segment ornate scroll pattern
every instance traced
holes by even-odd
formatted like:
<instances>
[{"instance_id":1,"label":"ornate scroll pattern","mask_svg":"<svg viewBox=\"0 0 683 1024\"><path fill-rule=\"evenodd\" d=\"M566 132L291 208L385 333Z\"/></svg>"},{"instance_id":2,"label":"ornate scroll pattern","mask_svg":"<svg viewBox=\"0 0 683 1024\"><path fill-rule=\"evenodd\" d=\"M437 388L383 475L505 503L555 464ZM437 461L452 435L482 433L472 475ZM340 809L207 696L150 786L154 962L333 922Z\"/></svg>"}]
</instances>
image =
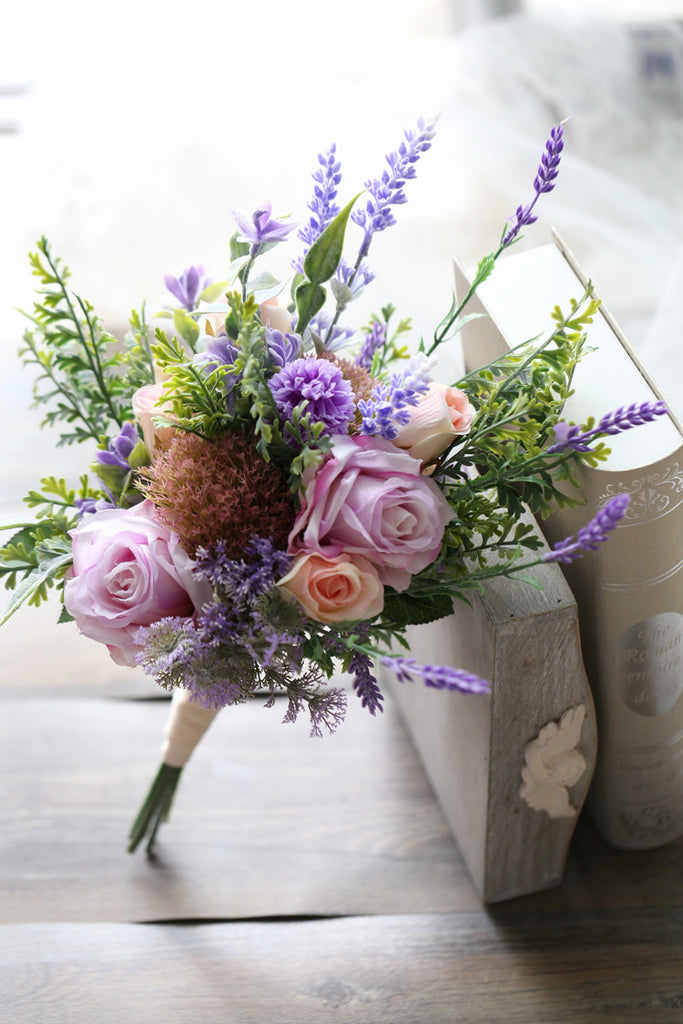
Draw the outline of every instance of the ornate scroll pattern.
<instances>
[{"instance_id":1,"label":"ornate scroll pattern","mask_svg":"<svg viewBox=\"0 0 683 1024\"><path fill-rule=\"evenodd\" d=\"M599 496L597 504L601 507L619 492L628 491L631 499L624 518L624 525L649 519L656 519L674 510L683 499L683 470L678 460L660 471L650 473L625 483L607 485Z\"/></svg>"},{"instance_id":2,"label":"ornate scroll pattern","mask_svg":"<svg viewBox=\"0 0 683 1024\"><path fill-rule=\"evenodd\" d=\"M578 782L585 772L587 765L586 759L576 748L580 740L583 723L586 715L586 704L580 704L567 710L558 722L550 722L541 729L537 737L526 745L520 797L534 810L544 811L552 818L566 818L575 817L578 811L570 805L568 789Z\"/></svg>"}]
</instances>

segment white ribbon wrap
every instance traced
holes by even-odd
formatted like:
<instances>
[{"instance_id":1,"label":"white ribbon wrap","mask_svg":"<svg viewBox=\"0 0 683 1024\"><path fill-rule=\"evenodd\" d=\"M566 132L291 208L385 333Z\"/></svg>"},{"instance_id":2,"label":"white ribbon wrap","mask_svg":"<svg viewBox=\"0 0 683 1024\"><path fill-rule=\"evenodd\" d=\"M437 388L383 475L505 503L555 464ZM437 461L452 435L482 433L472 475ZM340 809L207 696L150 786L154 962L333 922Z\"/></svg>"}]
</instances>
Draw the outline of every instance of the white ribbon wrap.
<instances>
[{"instance_id":1,"label":"white ribbon wrap","mask_svg":"<svg viewBox=\"0 0 683 1024\"><path fill-rule=\"evenodd\" d=\"M161 751L163 763L173 767L181 768L185 766L193 751L216 716L217 710L208 709L193 701L189 690L176 688L173 693L170 711L164 731L165 738Z\"/></svg>"}]
</instances>

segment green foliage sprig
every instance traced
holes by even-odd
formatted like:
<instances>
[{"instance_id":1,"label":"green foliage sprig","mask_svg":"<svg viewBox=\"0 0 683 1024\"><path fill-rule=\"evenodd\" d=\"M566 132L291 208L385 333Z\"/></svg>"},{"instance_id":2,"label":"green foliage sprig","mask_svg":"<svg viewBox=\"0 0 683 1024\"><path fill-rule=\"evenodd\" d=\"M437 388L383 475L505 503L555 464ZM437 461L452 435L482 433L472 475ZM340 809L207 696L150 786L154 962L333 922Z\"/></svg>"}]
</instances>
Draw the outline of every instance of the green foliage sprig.
<instances>
[{"instance_id":1,"label":"green foliage sprig","mask_svg":"<svg viewBox=\"0 0 683 1024\"><path fill-rule=\"evenodd\" d=\"M72 428L61 433L58 445L98 439L131 418L128 387L119 370L125 361L114 337L103 330L89 303L68 290L69 271L59 259L53 258L47 240L42 237L30 259L34 274L40 280L39 297L31 314L27 314L35 327L25 332L20 353L25 365L37 366L37 377L34 389L34 404L50 406L42 425L66 424Z\"/></svg>"}]
</instances>

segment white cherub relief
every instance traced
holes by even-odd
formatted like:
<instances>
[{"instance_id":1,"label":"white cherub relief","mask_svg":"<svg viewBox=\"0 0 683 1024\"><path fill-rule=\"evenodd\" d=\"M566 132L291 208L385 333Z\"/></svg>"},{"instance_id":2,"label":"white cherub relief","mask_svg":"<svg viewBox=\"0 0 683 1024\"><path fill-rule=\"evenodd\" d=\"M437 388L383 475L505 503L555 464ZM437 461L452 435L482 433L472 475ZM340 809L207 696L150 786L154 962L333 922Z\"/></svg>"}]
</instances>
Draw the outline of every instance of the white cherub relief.
<instances>
[{"instance_id":1,"label":"white cherub relief","mask_svg":"<svg viewBox=\"0 0 683 1024\"><path fill-rule=\"evenodd\" d=\"M541 729L537 737L525 747L525 764L522 770L522 784L519 795L534 810L546 812L551 818L574 817L577 812L570 804L568 789L577 783L586 769L586 761L582 754L575 749L579 742L586 711L585 704L580 704L564 712L559 722L550 722Z\"/></svg>"}]
</instances>

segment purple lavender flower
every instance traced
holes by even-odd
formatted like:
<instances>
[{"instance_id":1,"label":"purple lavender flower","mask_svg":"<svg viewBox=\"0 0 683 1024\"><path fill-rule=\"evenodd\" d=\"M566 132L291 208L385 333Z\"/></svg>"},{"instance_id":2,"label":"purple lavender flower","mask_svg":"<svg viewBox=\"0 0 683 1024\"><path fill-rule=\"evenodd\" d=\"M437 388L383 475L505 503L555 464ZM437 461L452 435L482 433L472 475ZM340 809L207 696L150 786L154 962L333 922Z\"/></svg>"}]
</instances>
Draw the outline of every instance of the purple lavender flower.
<instances>
[{"instance_id":1,"label":"purple lavender flower","mask_svg":"<svg viewBox=\"0 0 683 1024\"><path fill-rule=\"evenodd\" d=\"M404 204L407 200L403 190L406 180L416 177L415 165L422 154L430 148L435 134L435 120L419 119L417 132L405 130L405 141L401 143L398 151L390 153L385 157L390 169L384 171L381 178L367 181L365 186L369 193L365 208L353 212L352 218L365 232L358 259L364 258L368 251L373 235L395 224L392 206Z\"/></svg>"},{"instance_id":2,"label":"purple lavender flower","mask_svg":"<svg viewBox=\"0 0 683 1024\"><path fill-rule=\"evenodd\" d=\"M353 390L340 369L328 360L304 357L287 364L270 380L269 386L279 412L284 421L290 420L296 406L305 405L304 414L311 412L311 421L324 423L326 433L345 433L355 414Z\"/></svg>"},{"instance_id":3,"label":"purple lavender flower","mask_svg":"<svg viewBox=\"0 0 683 1024\"><path fill-rule=\"evenodd\" d=\"M108 449L97 451L95 457L100 464L119 467L127 472L130 471L129 458L133 450L139 441L139 435L136 426L131 422L126 422L118 435L109 442Z\"/></svg>"},{"instance_id":4,"label":"purple lavender flower","mask_svg":"<svg viewBox=\"0 0 683 1024\"><path fill-rule=\"evenodd\" d=\"M555 442L548 449L548 453L562 452L570 449L580 452L591 451L591 442L601 435L613 435L654 420L658 416L666 414L669 410L663 401L635 403L604 415L596 426L589 430L583 430L580 426L570 425L563 421L554 426Z\"/></svg>"},{"instance_id":5,"label":"purple lavender flower","mask_svg":"<svg viewBox=\"0 0 683 1024\"><path fill-rule=\"evenodd\" d=\"M371 369L375 353L385 345L387 340L387 322L373 321L370 331L366 333L361 349L357 356L355 361L357 365L368 370Z\"/></svg>"},{"instance_id":6,"label":"purple lavender flower","mask_svg":"<svg viewBox=\"0 0 683 1024\"><path fill-rule=\"evenodd\" d=\"M104 498L96 499L90 497L85 498L79 498L75 499L74 504L79 520L86 515L93 514L97 512L116 507L114 502Z\"/></svg>"},{"instance_id":7,"label":"purple lavender flower","mask_svg":"<svg viewBox=\"0 0 683 1024\"><path fill-rule=\"evenodd\" d=\"M329 314L322 310L310 322L304 333L304 338L307 343L311 343L314 335L319 339L324 338L324 346L326 351L333 352L347 346L355 336L354 328L346 326L341 326L332 319Z\"/></svg>"},{"instance_id":8,"label":"purple lavender flower","mask_svg":"<svg viewBox=\"0 0 683 1024\"><path fill-rule=\"evenodd\" d=\"M369 436L378 435L388 440L394 440L398 434L397 424L406 424L410 418L409 407L418 405L420 396L427 392L429 386L427 381L406 372L392 374L389 383L379 383L374 387L369 400L359 400L358 407L362 417L360 433Z\"/></svg>"},{"instance_id":9,"label":"purple lavender flower","mask_svg":"<svg viewBox=\"0 0 683 1024\"><path fill-rule=\"evenodd\" d=\"M381 664L394 672L400 682L411 682L418 678L422 680L426 686L437 689L443 689L467 693L486 694L490 692L490 682L474 674L448 666L420 665L414 658L385 656L380 659Z\"/></svg>"},{"instance_id":10,"label":"purple lavender flower","mask_svg":"<svg viewBox=\"0 0 683 1024\"><path fill-rule=\"evenodd\" d=\"M164 283L169 292L173 295L188 312L192 312L197 306L199 296L210 282L210 277L207 276L203 267L199 265L192 265L184 270L178 277L169 274L164 277Z\"/></svg>"},{"instance_id":11,"label":"purple lavender flower","mask_svg":"<svg viewBox=\"0 0 683 1024\"><path fill-rule=\"evenodd\" d=\"M563 132L563 123L552 127L550 135L546 142L544 151L534 182L534 189L535 195L531 203L526 206L520 205L516 210L514 222L502 239L502 247L509 245L517 236L522 228L532 224L538 219L533 214L533 210L541 194L549 192L554 189L559 171L559 166L562 152L564 147Z\"/></svg>"},{"instance_id":12,"label":"purple lavender flower","mask_svg":"<svg viewBox=\"0 0 683 1024\"><path fill-rule=\"evenodd\" d=\"M334 201L337 195L338 187L342 179L340 162L336 160L336 145L333 143L326 154L318 154L319 167L313 172L312 177L315 183L313 197L307 205L311 213L309 220L298 232L298 236L305 244L304 255L340 211L339 207ZM298 260L295 268L301 270L302 261Z\"/></svg>"},{"instance_id":13,"label":"purple lavender flower","mask_svg":"<svg viewBox=\"0 0 683 1024\"><path fill-rule=\"evenodd\" d=\"M284 333L266 326L265 331L265 340L272 365L282 368L289 363L300 357L303 346L300 336L288 332Z\"/></svg>"},{"instance_id":14,"label":"purple lavender flower","mask_svg":"<svg viewBox=\"0 0 683 1024\"><path fill-rule=\"evenodd\" d=\"M355 652L349 663L349 671L354 674L353 689L360 698L362 707L367 708L372 716L377 712L383 712L383 696L375 678L371 671L372 662L369 656L361 652Z\"/></svg>"},{"instance_id":15,"label":"purple lavender flower","mask_svg":"<svg viewBox=\"0 0 683 1024\"><path fill-rule=\"evenodd\" d=\"M239 211L232 211L240 232L239 240L252 243L252 253L265 243L283 241L295 227L294 223L276 219L271 216L272 206L271 202L266 202L249 217Z\"/></svg>"},{"instance_id":16,"label":"purple lavender flower","mask_svg":"<svg viewBox=\"0 0 683 1024\"><path fill-rule=\"evenodd\" d=\"M588 551L595 550L608 539L609 533L616 528L625 514L629 501L629 494L624 492L613 497L609 501L586 526L580 529L575 540L572 536L555 544L552 550L542 556L541 561L546 563L557 562L568 564L576 560Z\"/></svg>"}]
</instances>

